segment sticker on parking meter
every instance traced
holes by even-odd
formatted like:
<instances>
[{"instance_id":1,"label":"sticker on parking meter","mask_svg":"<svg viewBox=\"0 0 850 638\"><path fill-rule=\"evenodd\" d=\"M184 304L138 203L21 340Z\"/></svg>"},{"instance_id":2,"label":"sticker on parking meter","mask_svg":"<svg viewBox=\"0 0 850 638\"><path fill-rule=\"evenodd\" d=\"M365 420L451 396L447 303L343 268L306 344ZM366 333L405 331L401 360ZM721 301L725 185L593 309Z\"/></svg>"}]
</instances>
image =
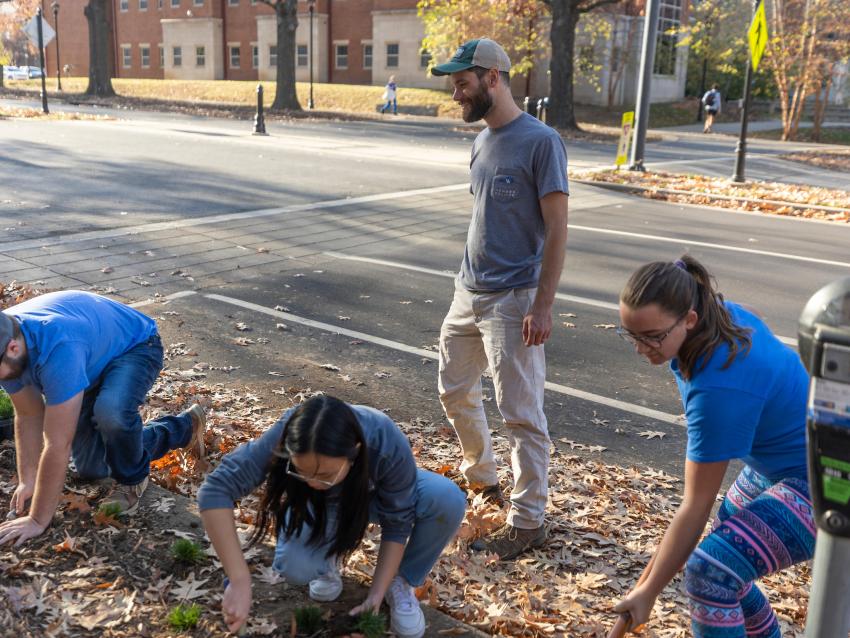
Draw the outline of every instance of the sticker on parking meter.
<instances>
[{"instance_id":1,"label":"sticker on parking meter","mask_svg":"<svg viewBox=\"0 0 850 638\"><path fill-rule=\"evenodd\" d=\"M816 377L812 379L809 401L809 413L811 418L820 424L850 428L850 385Z\"/></svg>"}]
</instances>

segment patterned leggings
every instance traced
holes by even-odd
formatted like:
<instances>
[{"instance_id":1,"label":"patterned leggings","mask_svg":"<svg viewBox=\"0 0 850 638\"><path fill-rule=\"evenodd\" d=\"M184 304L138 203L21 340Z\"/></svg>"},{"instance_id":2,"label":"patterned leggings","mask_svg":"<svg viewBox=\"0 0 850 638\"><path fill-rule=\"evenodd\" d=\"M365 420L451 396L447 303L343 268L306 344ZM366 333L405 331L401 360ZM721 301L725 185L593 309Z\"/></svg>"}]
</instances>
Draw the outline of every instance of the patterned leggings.
<instances>
[{"instance_id":1,"label":"patterned leggings","mask_svg":"<svg viewBox=\"0 0 850 638\"><path fill-rule=\"evenodd\" d=\"M719 510L711 532L692 553L685 568L685 584L690 604L693 635L698 638L781 638L778 621L767 599L754 583L757 579L813 557L816 532L807 480L785 479L774 483L746 466L728 492Z\"/></svg>"}]
</instances>

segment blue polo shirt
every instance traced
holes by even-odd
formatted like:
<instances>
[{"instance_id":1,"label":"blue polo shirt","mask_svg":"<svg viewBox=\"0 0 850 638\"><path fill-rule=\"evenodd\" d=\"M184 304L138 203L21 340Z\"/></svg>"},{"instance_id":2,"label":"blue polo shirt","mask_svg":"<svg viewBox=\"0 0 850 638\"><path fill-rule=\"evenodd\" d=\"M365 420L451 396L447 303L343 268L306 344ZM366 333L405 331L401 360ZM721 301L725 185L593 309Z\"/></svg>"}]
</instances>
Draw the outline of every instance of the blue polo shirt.
<instances>
[{"instance_id":1,"label":"blue polo shirt","mask_svg":"<svg viewBox=\"0 0 850 638\"><path fill-rule=\"evenodd\" d=\"M685 380L681 375L676 358L669 364L675 375L685 410L688 436L687 457L690 461L705 463L739 459L770 480L807 477L805 429L807 396L809 380L808 375L797 353L779 341L762 320L736 303L726 301L725 305L737 327L750 328L752 344L748 352L739 352L728 368L723 369L730 349L725 343L716 348L702 370L698 364L691 380Z\"/></svg>"},{"instance_id":2,"label":"blue polo shirt","mask_svg":"<svg viewBox=\"0 0 850 638\"><path fill-rule=\"evenodd\" d=\"M44 396L47 405L56 405L66 401L92 385L110 362L157 333L155 320L123 304L92 293L80 291L60 291L39 296L3 311L18 319L27 346L28 364L20 378L0 382L0 386L10 395L31 384Z\"/></svg>"}]
</instances>

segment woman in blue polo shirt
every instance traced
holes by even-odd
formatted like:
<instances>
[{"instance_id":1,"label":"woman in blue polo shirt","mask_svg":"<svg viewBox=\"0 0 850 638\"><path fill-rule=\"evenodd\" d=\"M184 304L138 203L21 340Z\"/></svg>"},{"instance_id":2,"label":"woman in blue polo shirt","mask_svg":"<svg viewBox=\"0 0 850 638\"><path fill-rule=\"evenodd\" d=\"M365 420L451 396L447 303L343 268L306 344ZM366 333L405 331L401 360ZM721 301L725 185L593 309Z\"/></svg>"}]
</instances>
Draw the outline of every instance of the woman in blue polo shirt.
<instances>
[{"instance_id":1,"label":"woman in blue polo shirt","mask_svg":"<svg viewBox=\"0 0 850 638\"><path fill-rule=\"evenodd\" d=\"M658 596L684 564L693 633L698 638L781 637L777 619L755 580L813 557L816 535L806 471L805 424L808 378L798 354L780 342L758 316L744 306L724 300L714 289L712 277L698 261L687 255L674 262L652 262L634 272L620 295L620 335L635 346L636 351L655 366L668 362L677 382L685 409L688 439L683 500L661 542L647 577L613 609L630 615L632 627L645 623ZM699 543L730 460L741 459L746 465L724 498L710 533Z\"/></svg>"}]
</instances>

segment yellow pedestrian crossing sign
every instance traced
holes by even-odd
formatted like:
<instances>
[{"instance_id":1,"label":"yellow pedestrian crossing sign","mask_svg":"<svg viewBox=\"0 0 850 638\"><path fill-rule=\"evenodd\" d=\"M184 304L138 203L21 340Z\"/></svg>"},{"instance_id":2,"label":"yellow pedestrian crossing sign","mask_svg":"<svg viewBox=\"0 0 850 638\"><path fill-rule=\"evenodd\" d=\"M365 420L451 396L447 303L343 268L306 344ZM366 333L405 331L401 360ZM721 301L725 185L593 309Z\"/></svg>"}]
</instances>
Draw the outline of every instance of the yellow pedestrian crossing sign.
<instances>
[{"instance_id":1,"label":"yellow pedestrian crossing sign","mask_svg":"<svg viewBox=\"0 0 850 638\"><path fill-rule=\"evenodd\" d=\"M757 69L767 44L768 38L768 34L766 17L764 5L764 1L762 0L754 14L752 22L748 32L752 66L754 71Z\"/></svg>"}]
</instances>

